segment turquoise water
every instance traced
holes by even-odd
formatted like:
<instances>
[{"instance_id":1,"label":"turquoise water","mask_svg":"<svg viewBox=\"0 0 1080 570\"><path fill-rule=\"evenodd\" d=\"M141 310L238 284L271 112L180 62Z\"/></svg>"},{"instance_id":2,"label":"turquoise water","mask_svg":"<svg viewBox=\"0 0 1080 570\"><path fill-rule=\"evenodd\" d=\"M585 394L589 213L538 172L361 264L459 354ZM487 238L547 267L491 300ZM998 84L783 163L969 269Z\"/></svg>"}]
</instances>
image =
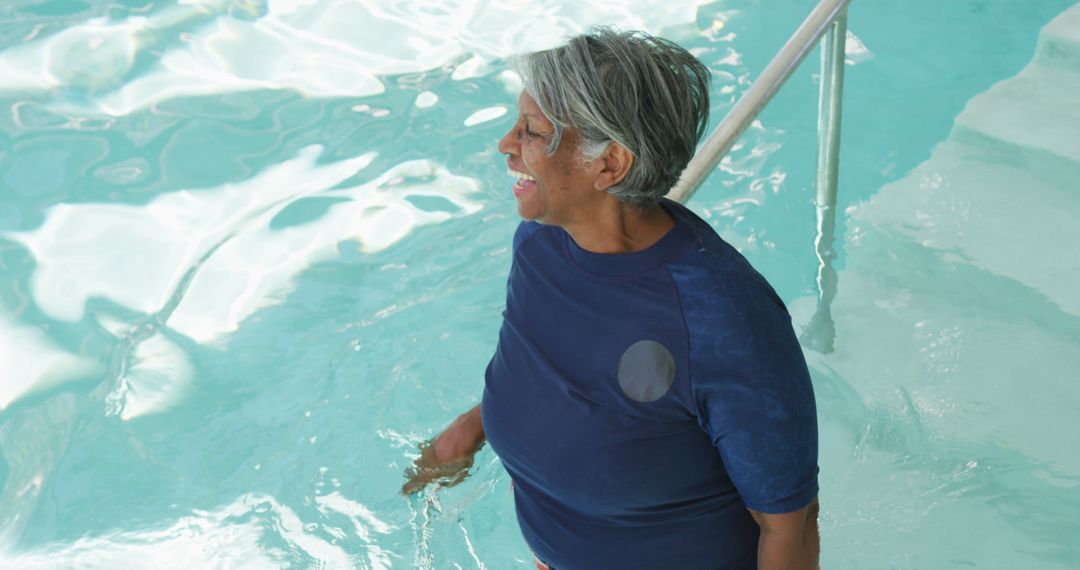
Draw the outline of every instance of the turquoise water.
<instances>
[{"instance_id":1,"label":"turquoise water","mask_svg":"<svg viewBox=\"0 0 1080 570\"><path fill-rule=\"evenodd\" d=\"M499 325L516 208L495 142L512 122L517 87L504 58L598 22L645 28L690 46L714 70L714 125L811 8L806 1L644 2L344 2L198 0L189 2L5 2L0 13L0 568L198 567L529 568L530 559L516 527L506 475L489 449L480 452L472 478L458 487L409 498L397 494L417 446L477 400ZM1024 221L989 188L964 203L946 201L965 189L936 182L942 142L954 138L954 119L977 97L1031 62L1040 30L1071 1L856 2L852 12L842 178L836 353L807 352L818 396L822 439L823 564L829 568L1080 568L1080 445L1075 441L1080 324L1075 295L1023 277L977 247L997 243L977 232L980 219L1001 233L1040 235L1039 219ZM690 204L774 283L801 327L813 310L816 69L805 65ZM1037 156L1020 164L1058 192L1054 208L1067 222L1079 218L1076 163ZM1076 255L1064 240L1040 242L1021 256L1031 263ZM977 171L1018 158L1010 146L995 141ZM1080 272L1062 261L1054 281L1075 284ZM917 186L931 204L907 197L912 176L931 181Z\"/></svg>"}]
</instances>

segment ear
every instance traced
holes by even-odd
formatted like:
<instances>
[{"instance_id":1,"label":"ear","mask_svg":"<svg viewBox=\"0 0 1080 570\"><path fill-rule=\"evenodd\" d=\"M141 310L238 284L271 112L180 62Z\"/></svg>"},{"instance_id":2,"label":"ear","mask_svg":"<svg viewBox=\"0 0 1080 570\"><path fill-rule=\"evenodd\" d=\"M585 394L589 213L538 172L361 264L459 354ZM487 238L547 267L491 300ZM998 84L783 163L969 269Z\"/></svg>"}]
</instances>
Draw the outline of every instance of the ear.
<instances>
[{"instance_id":1,"label":"ear","mask_svg":"<svg viewBox=\"0 0 1080 570\"><path fill-rule=\"evenodd\" d=\"M601 168L596 176L594 184L595 189L604 191L620 183L626 176L634 161L634 156L629 150L620 144L613 141L608 146L604 153L597 161Z\"/></svg>"}]
</instances>

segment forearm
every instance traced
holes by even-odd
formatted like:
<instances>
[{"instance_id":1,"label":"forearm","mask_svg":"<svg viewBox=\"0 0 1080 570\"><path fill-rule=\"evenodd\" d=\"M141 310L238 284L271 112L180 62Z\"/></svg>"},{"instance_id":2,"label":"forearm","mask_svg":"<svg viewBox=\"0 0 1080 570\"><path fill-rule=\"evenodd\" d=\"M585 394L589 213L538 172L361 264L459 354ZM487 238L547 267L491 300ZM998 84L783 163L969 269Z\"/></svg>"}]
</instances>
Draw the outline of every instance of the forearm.
<instances>
[{"instance_id":1,"label":"forearm","mask_svg":"<svg viewBox=\"0 0 1080 570\"><path fill-rule=\"evenodd\" d=\"M485 435L482 422L480 404L459 415L431 444L435 452L435 458L439 461L449 461L474 454L485 441Z\"/></svg>"},{"instance_id":2,"label":"forearm","mask_svg":"<svg viewBox=\"0 0 1080 570\"><path fill-rule=\"evenodd\" d=\"M406 472L407 480L402 489L402 493L407 495L420 490L429 483L436 481L443 485L454 485L464 479L473 463L473 456L485 441L480 406L478 405L457 417L443 432L428 444L421 444L420 449L421 455Z\"/></svg>"},{"instance_id":3,"label":"forearm","mask_svg":"<svg viewBox=\"0 0 1080 570\"><path fill-rule=\"evenodd\" d=\"M463 427L470 433L475 435L478 443L482 443L485 439L481 411L481 405L478 404L462 414L456 421L461 423Z\"/></svg>"}]
</instances>

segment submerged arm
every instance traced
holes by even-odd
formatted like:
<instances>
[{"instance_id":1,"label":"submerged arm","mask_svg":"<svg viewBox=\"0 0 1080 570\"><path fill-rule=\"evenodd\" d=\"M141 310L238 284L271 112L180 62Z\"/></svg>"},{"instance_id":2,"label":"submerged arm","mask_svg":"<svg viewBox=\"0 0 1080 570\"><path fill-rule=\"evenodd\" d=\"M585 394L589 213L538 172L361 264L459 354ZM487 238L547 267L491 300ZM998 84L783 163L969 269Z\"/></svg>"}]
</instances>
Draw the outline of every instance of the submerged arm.
<instances>
[{"instance_id":1,"label":"submerged arm","mask_svg":"<svg viewBox=\"0 0 1080 570\"><path fill-rule=\"evenodd\" d=\"M402 494L410 494L420 490L429 483L438 481L444 485L452 485L460 482L464 479L473 463L473 457L485 441L480 405L476 405L453 421L441 434L431 441L421 445L421 455L406 472L407 481L402 488Z\"/></svg>"}]
</instances>

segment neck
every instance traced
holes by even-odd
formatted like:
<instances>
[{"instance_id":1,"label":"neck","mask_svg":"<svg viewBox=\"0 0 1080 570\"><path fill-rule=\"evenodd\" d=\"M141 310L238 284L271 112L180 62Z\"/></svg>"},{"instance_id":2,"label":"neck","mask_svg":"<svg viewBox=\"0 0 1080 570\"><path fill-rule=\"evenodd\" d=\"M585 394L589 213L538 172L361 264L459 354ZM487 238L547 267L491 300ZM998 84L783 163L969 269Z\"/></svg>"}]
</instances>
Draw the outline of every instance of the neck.
<instances>
[{"instance_id":1,"label":"neck","mask_svg":"<svg viewBox=\"0 0 1080 570\"><path fill-rule=\"evenodd\" d=\"M578 246L589 252L607 254L633 253L644 250L656 243L670 230L674 227L674 221L664 208L658 205L645 209L623 203L609 195L590 214L579 221L570 223L563 226Z\"/></svg>"}]
</instances>

